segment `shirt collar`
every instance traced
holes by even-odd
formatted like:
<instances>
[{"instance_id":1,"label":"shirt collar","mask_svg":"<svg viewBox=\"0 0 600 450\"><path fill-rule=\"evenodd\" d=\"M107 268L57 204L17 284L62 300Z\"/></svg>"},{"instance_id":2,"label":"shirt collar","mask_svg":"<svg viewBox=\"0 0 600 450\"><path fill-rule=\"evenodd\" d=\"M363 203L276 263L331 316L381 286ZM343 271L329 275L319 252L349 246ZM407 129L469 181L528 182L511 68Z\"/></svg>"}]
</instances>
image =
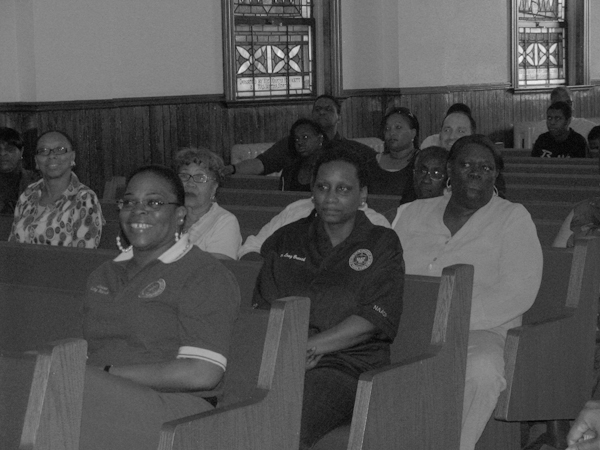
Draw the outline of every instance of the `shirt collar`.
<instances>
[{"instance_id":1,"label":"shirt collar","mask_svg":"<svg viewBox=\"0 0 600 450\"><path fill-rule=\"evenodd\" d=\"M158 257L158 260L165 264L170 264L180 259L191 250L192 246L189 240L189 235L186 233L171 247ZM119 262L131 260L133 258L134 250L133 248L130 250L119 254L114 260L114 262Z\"/></svg>"}]
</instances>

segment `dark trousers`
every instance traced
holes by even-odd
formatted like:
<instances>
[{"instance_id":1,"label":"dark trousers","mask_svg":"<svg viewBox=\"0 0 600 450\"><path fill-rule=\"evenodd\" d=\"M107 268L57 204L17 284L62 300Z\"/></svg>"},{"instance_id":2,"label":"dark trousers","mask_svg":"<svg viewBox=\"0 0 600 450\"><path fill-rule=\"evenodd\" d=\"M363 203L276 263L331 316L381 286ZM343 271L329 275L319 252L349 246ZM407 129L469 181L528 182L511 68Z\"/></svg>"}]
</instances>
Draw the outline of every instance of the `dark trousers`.
<instances>
[{"instance_id":1,"label":"dark trousers","mask_svg":"<svg viewBox=\"0 0 600 450\"><path fill-rule=\"evenodd\" d=\"M351 421L358 382L358 379L342 371L331 368L321 368L317 367L306 372L305 377L303 406L301 423L300 450L310 449L316 442L330 431Z\"/></svg>"},{"instance_id":2,"label":"dark trousers","mask_svg":"<svg viewBox=\"0 0 600 450\"><path fill-rule=\"evenodd\" d=\"M164 422L209 410L213 407L203 399L188 393L162 393L117 376L111 375L94 367L87 367L85 376L80 443L80 450L143 450L154 449L158 447L160 428Z\"/></svg>"}]
</instances>

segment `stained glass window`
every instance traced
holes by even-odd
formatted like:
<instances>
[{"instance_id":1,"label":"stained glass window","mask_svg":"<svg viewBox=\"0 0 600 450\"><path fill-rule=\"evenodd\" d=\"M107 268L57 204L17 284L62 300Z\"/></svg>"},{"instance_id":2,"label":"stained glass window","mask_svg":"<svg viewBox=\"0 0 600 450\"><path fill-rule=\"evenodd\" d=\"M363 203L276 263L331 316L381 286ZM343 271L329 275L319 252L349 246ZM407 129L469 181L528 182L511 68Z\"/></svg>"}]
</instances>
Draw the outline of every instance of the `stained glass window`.
<instances>
[{"instance_id":1,"label":"stained glass window","mask_svg":"<svg viewBox=\"0 0 600 450\"><path fill-rule=\"evenodd\" d=\"M314 58L315 20L313 16L313 0L232 0L233 26L233 52L235 61L233 67L235 82L235 95L236 99L292 97L313 95L314 86Z\"/></svg>"},{"instance_id":2,"label":"stained glass window","mask_svg":"<svg viewBox=\"0 0 600 450\"><path fill-rule=\"evenodd\" d=\"M565 0L518 0L517 20L518 24L517 40L518 76L518 88L539 87L566 84L566 37L567 29L565 17Z\"/></svg>"}]
</instances>

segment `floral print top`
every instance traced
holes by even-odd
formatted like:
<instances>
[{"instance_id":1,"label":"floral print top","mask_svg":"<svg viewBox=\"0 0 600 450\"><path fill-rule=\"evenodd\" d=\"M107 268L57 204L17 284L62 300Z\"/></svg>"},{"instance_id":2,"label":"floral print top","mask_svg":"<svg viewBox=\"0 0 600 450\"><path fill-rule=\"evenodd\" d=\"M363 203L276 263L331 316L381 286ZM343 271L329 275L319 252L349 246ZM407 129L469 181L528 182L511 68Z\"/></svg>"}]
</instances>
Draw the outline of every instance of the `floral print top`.
<instances>
[{"instance_id":1,"label":"floral print top","mask_svg":"<svg viewBox=\"0 0 600 450\"><path fill-rule=\"evenodd\" d=\"M70 183L62 195L55 203L47 205L40 205L39 201L42 195L43 179L30 185L20 196L16 207L9 241L14 242L86 248L97 248L100 242L102 227L104 221L99 201L95 193L89 188L81 183L75 174L71 173Z\"/></svg>"}]
</instances>

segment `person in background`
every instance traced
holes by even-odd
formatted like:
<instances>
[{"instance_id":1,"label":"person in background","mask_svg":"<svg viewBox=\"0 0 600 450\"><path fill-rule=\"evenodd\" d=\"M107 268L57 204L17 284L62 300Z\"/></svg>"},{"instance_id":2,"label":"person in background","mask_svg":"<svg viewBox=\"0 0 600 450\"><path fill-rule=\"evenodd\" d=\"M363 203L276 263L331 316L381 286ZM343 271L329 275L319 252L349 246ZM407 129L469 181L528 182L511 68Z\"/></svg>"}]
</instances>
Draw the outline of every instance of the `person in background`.
<instances>
[{"instance_id":1,"label":"person in background","mask_svg":"<svg viewBox=\"0 0 600 450\"><path fill-rule=\"evenodd\" d=\"M100 204L96 195L91 189L81 183L72 170L75 165L75 152L71 139L64 132L53 130L44 133L37 139L35 153L36 168L42 173L42 179L28 187L20 196L16 206L9 241L24 243L53 245L74 247L97 248L99 244L104 221Z\"/></svg>"},{"instance_id":2,"label":"person in background","mask_svg":"<svg viewBox=\"0 0 600 450\"><path fill-rule=\"evenodd\" d=\"M288 166L293 165L298 157L289 137L285 137L277 142L263 153L252 159L245 160L233 165L225 166L222 173L226 176L235 174L262 175L279 172ZM324 94L317 97L313 105L311 118L320 125L328 140L341 141L363 151L371 158L375 158L376 152L368 146L342 137L338 132L341 110L341 104L334 96Z\"/></svg>"},{"instance_id":3,"label":"person in background","mask_svg":"<svg viewBox=\"0 0 600 450\"><path fill-rule=\"evenodd\" d=\"M571 128L570 127L572 112L571 107L567 103L559 101L551 105L547 110L547 117L546 121L548 132L541 134L536 140L532 151L531 156L536 157L548 157L569 158L574 157L583 158L589 156L589 149L585 138Z\"/></svg>"},{"instance_id":4,"label":"person in background","mask_svg":"<svg viewBox=\"0 0 600 450\"><path fill-rule=\"evenodd\" d=\"M455 112L462 112L468 116L472 116L471 110L466 104L462 103L454 103L447 109L446 116L447 116ZM440 133L429 136L422 141L420 148L422 149L433 146L443 146L440 140Z\"/></svg>"},{"instance_id":5,"label":"person in background","mask_svg":"<svg viewBox=\"0 0 600 450\"><path fill-rule=\"evenodd\" d=\"M300 119L291 126L289 138L290 141L288 145L294 148L298 157L293 164L286 166L282 171L280 178L280 182L281 190L288 191L311 191L311 178L314 165L320 154L324 144L328 139L319 124L309 119Z\"/></svg>"},{"instance_id":6,"label":"person in background","mask_svg":"<svg viewBox=\"0 0 600 450\"><path fill-rule=\"evenodd\" d=\"M574 112L574 104L570 90L564 86L558 86L552 90L550 97L550 103L553 104L560 101L567 103L570 106L573 113L571 117L570 127L576 132L583 136L587 136L591 130L596 124L584 118L575 117Z\"/></svg>"},{"instance_id":7,"label":"person in background","mask_svg":"<svg viewBox=\"0 0 600 450\"><path fill-rule=\"evenodd\" d=\"M387 112L382 122L382 133L385 147L383 153L377 155L378 166L370 167L370 180L369 192L373 194L394 195L402 196L402 204L416 199L413 187L413 168L414 158L418 150L419 134L419 123L416 117L407 107L396 107Z\"/></svg>"},{"instance_id":8,"label":"person in background","mask_svg":"<svg viewBox=\"0 0 600 450\"><path fill-rule=\"evenodd\" d=\"M40 178L35 175L33 171L27 170L23 167L23 154L24 146L23 141L19 133L12 128L0 127L0 213L5 214L14 214L14 210L19 197L28 185Z\"/></svg>"},{"instance_id":9,"label":"person in background","mask_svg":"<svg viewBox=\"0 0 600 450\"><path fill-rule=\"evenodd\" d=\"M394 229L398 234L403 247L407 274L440 276L444 267L454 264L472 264L475 268L466 373L460 450L473 450L493 411L500 393L506 386L504 375L504 345L508 329L520 325L522 315L533 303L540 285L542 272L542 252L535 226L530 215L522 205L514 204L495 195L494 182L498 175L502 157L491 140L482 135L470 135L457 140L452 147L448 157L447 169L450 189L443 196L414 201L406 207L395 221Z\"/></svg>"},{"instance_id":10,"label":"person in background","mask_svg":"<svg viewBox=\"0 0 600 450\"><path fill-rule=\"evenodd\" d=\"M587 138L590 151L594 151L594 155L597 155L600 151L600 126L594 126L590 131Z\"/></svg>"},{"instance_id":11,"label":"person in background","mask_svg":"<svg viewBox=\"0 0 600 450\"><path fill-rule=\"evenodd\" d=\"M434 146L420 150L415 159L413 180L414 178L414 187L417 199L423 199L437 197L442 195L446 186L447 174L447 166L448 153L443 147Z\"/></svg>"},{"instance_id":12,"label":"person in background","mask_svg":"<svg viewBox=\"0 0 600 450\"><path fill-rule=\"evenodd\" d=\"M237 253L242 241L238 220L233 214L219 206L215 199L222 178L220 174L224 165L222 159L214 153L204 148L183 148L177 152L175 159L176 169L185 189L185 206L187 210L183 231L188 234L191 243L221 259L237 259Z\"/></svg>"},{"instance_id":13,"label":"person in background","mask_svg":"<svg viewBox=\"0 0 600 450\"><path fill-rule=\"evenodd\" d=\"M219 384L226 369L231 336L240 301L240 293L235 277L209 253L202 251L190 242L187 234L182 234L186 213L184 188L178 175L169 168L154 165L139 168L129 176L123 198L117 202L121 228L130 245L116 258L103 264L89 276L84 301L83 333L88 345L88 356L85 377L81 423L80 450L142 450L158 448L160 428L164 422L209 410L213 407L202 398L202 391L210 390Z\"/></svg>"}]
</instances>

